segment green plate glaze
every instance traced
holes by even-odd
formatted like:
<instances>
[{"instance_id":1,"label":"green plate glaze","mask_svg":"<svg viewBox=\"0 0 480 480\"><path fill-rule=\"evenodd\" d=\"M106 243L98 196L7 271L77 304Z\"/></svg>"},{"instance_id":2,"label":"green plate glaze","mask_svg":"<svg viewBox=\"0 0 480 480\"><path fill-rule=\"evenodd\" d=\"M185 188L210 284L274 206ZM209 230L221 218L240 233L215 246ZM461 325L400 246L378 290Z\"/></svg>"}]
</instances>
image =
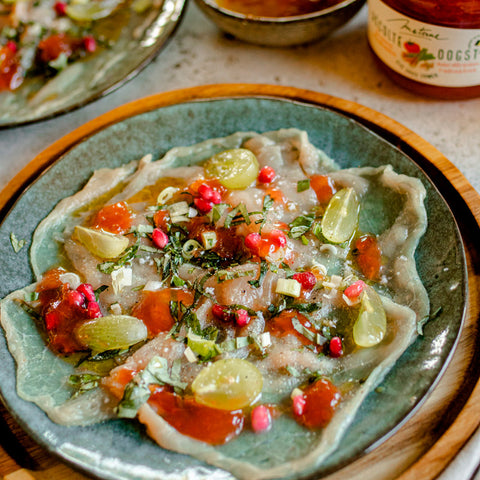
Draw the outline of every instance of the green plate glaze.
<instances>
[{"instance_id":1,"label":"green plate glaze","mask_svg":"<svg viewBox=\"0 0 480 480\"><path fill-rule=\"evenodd\" d=\"M396 171L420 178L427 190L426 207L430 224L419 245L416 256L419 273L429 294L432 313L442 308L437 317L426 325L423 337L419 337L403 355L378 389L369 395L359 411L339 447L314 474L317 478L348 463L386 438L416 410L439 379L454 351L464 317L467 284L465 256L457 225L446 203L428 177L410 158L374 133L353 120L328 109L280 99L244 98L188 102L166 107L135 116L104 129L73 147L23 193L0 226L0 271L12 273L3 276L0 288L0 297L33 281L26 247L15 255L10 243L10 233L14 232L19 239L30 239L38 222L45 217L59 200L80 190L94 170L100 167L116 167L151 152L156 159L171 147L193 144L212 137L222 137L237 131L268 131L290 126L306 130L313 144L322 149L343 167L391 164ZM161 449L148 438L139 424L117 420L89 427L63 427L51 422L38 407L19 398L15 391L15 365L2 334L0 338L0 390L7 407L25 430L42 446L65 461L91 475L106 479L156 479L160 480L201 479L232 479L231 475L192 458Z\"/></svg>"},{"instance_id":2,"label":"green plate glaze","mask_svg":"<svg viewBox=\"0 0 480 480\"><path fill-rule=\"evenodd\" d=\"M71 111L113 91L140 72L159 52L174 32L182 16L187 0L163 0L159 5L141 14L137 14L129 9L122 9L110 18L102 21L106 29L115 32L119 24L123 25L119 34L111 33L118 36L112 47L100 49L96 54L72 64L56 76L46 81L42 76L29 79L18 89L13 92L5 91L0 92L0 129L39 121Z\"/></svg>"}]
</instances>

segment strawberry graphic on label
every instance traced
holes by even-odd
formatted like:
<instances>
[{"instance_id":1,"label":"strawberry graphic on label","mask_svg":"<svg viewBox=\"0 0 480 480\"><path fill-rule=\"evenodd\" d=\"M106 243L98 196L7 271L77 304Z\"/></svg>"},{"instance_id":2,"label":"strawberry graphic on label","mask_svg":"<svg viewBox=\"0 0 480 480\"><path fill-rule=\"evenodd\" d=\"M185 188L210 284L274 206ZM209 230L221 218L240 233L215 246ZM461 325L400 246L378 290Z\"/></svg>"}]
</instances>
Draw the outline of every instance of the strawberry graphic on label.
<instances>
[{"instance_id":1,"label":"strawberry graphic on label","mask_svg":"<svg viewBox=\"0 0 480 480\"><path fill-rule=\"evenodd\" d=\"M404 43L404 47L407 52L410 53L419 53L421 50L420 46L416 43L414 42L408 41Z\"/></svg>"},{"instance_id":2,"label":"strawberry graphic on label","mask_svg":"<svg viewBox=\"0 0 480 480\"><path fill-rule=\"evenodd\" d=\"M403 44L404 50L402 52L402 56L403 60L410 64L412 67L416 67L418 65L422 67L427 67L427 65L430 69L433 65L430 61L435 59L434 55L428 52L427 48L423 48L418 44L412 41L408 41Z\"/></svg>"}]
</instances>

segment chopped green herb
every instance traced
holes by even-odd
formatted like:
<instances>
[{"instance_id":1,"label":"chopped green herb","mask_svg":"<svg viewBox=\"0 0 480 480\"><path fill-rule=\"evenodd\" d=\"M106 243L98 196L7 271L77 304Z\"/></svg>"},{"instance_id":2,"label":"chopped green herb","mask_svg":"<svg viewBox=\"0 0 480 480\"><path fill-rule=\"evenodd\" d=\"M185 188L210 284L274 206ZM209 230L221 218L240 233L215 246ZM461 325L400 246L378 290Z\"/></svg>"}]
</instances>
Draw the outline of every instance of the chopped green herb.
<instances>
[{"instance_id":1,"label":"chopped green herb","mask_svg":"<svg viewBox=\"0 0 480 480\"><path fill-rule=\"evenodd\" d=\"M215 334L215 338L205 338L201 335L196 334L192 329L189 329L187 336L187 344L194 353L203 361L208 361L213 358L222 353L220 346L215 343L215 340L218 332L217 330Z\"/></svg>"},{"instance_id":2,"label":"chopped green herb","mask_svg":"<svg viewBox=\"0 0 480 480\"><path fill-rule=\"evenodd\" d=\"M224 227L229 229L232 224L246 223L247 225L251 223L250 217L245 204L241 203L234 208L229 212L225 219Z\"/></svg>"},{"instance_id":3,"label":"chopped green herb","mask_svg":"<svg viewBox=\"0 0 480 480\"><path fill-rule=\"evenodd\" d=\"M310 187L310 179L306 179L297 182L297 192L299 193L308 190Z\"/></svg>"},{"instance_id":4,"label":"chopped green herb","mask_svg":"<svg viewBox=\"0 0 480 480\"><path fill-rule=\"evenodd\" d=\"M231 206L227 204L223 203L219 203L221 204L214 204L211 211L206 215L209 219L211 223L215 224L221 219L225 212L227 208L231 208Z\"/></svg>"},{"instance_id":5,"label":"chopped green herb","mask_svg":"<svg viewBox=\"0 0 480 480\"><path fill-rule=\"evenodd\" d=\"M26 242L26 240L22 239L23 240L18 240L15 234L12 232L10 235L10 241L13 249L15 253L17 253L25 246Z\"/></svg>"},{"instance_id":6,"label":"chopped green herb","mask_svg":"<svg viewBox=\"0 0 480 480\"><path fill-rule=\"evenodd\" d=\"M154 226L149 224L141 224L135 227L132 227L129 233L133 233L136 237L146 237L153 232L154 228Z\"/></svg>"},{"instance_id":7,"label":"chopped green herb","mask_svg":"<svg viewBox=\"0 0 480 480\"><path fill-rule=\"evenodd\" d=\"M188 384L180 381L178 367L174 370L174 375L169 374L168 369L168 363L166 359L159 356L155 356L150 361L145 369L137 374L127 385L122 399L117 408L117 415L122 418L134 418L140 407L148 401L151 393L149 387L150 384L168 385L172 386L176 389L184 390Z\"/></svg>"},{"instance_id":8,"label":"chopped green herb","mask_svg":"<svg viewBox=\"0 0 480 480\"><path fill-rule=\"evenodd\" d=\"M25 302L32 302L38 300L39 296L39 293L35 291L31 291L33 292L25 292L24 297Z\"/></svg>"},{"instance_id":9,"label":"chopped green herb","mask_svg":"<svg viewBox=\"0 0 480 480\"><path fill-rule=\"evenodd\" d=\"M175 275L172 276L172 281L171 279L172 284L176 287L180 287L185 285L187 283L182 278L175 274Z\"/></svg>"},{"instance_id":10,"label":"chopped green herb","mask_svg":"<svg viewBox=\"0 0 480 480\"><path fill-rule=\"evenodd\" d=\"M289 224L290 230L288 235L292 238L297 238L303 235L308 232L314 222L315 216L314 214L306 214L308 215L303 215L296 218Z\"/></svg>"},{"instance_id":11,"label":"chopped green herb","mask_svg":"<svg viewBox=\"0 0 480 480\"><path fill-rule=\"evenodd\" d=\"M316 339L316 334L307 329L304 325L301 324L297 317L293 317L292 320L292 325L295 330L313 343L315 343Z\"/></svg>"},{"instance_id":12,"label":"chopped green herb","mask_svg":"<svg viewBox=\"0 0 480 480\"><path fill-rule=\"evenodd\" d=\"M94 291L96 301L98 302L100 293L101 293L110 287L107 286L109 285L102 285L95 290Z\"/></svg>"},{"instance_id":13,"label":"chopped green herb","mask_svg":"<svg viewBox=\"0 0 480 480\"><path fill-rule=\"evenodd\" d=\"M131 291L135 291L134 292L143 290L145 286L146 285L139 285L137 286L132 288Z\"/></svg>"},{"instance_id":14,"label":"chopped green herb","mask_svg":"<svg viewBox=\"0 0 480 480\"><path fill-rule=\"evenodd\" d=\"M98 387L101 377L100 375L84 373L85 374L79 374L71 375L68 379L68 385L75 390L72 398L75 398L80 395L84 393L94 389Z\"/></svg>"},{"instance_id":15,"label":"chopped green herb","mask_svg":"<svg viewBox=\"0 0 480 480\"><path fill-rule=\"evenodd\" d=\"M260 287L266 274L268 270L268 264L265 260L261 260L260 267L260 271L259 276L257 280L252 280L248 281L249 284L256 288Z\"/></svg>"},{"instance_id":16,"label":"chopped green herb","mask_svg":"<svg viewBox=\"0 0 480 480\"><path fill-rule=\"evenodd\" d=\"M215 273L218 284L228 280L232 280L238 278L246 276L251 276L255 274L254 270L233 271L223 270L219 270Z\"/></svg>"},{"instance_id":17,"label":"chopped green herb","mask_svg":"<svg viewBox=\"0 0 480 480\"><path fill-rule=\"evenodd\" d=\"M135 418L140 407L147 402L151 394L150 390L147 385L137 385L133 380L127 384L124 391L123 397L116 410L118 417L123 418Z\"/></svg>"},{"instance_id":18,"label":"chopped green herb","mask_svg":"<svg viewBox=\"0 0 480 480\"><path fill-rule=\"evenodd\" d=\"M300 372L295 368L289 365L285 367L287 371L291 376L296 377L300 376Z\"/></svg>"},{"instance_id":19,"label":"chopped green herb","mask_svg":"<svg viewBox=\"0 0 480 480\"><path fill-rule=\"evenodd\" d=\"M110 261L101 263L97 265L97 269L101 272L107 274L111 274L115 270L119 269L129 263L137 256L140 245L139 240L135 244L127 248L122 256L115 262Z\"/></svg>"}]
</instances>

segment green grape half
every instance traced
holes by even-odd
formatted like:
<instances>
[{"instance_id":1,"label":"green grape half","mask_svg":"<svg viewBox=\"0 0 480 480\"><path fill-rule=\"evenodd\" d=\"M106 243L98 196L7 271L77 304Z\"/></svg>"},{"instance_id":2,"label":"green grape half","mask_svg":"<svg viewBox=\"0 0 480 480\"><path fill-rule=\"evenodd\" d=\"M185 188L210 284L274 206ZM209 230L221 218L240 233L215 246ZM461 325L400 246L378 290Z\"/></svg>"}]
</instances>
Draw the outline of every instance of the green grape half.
<instances>
[{"instance_id":1,"label":"green grape half","mask_svg":"<svg viewBox=\"0 0 480 480\"><path fill-rule=\"evenodd\" d=\"M230 189L244 189L251 185L253 181L257 178L259 171L259 164L257 158L250 150L240 148L223 151L215 155L208 160L205 166L205 170L208 176L213 177L218 179L222 185Z\"/></svg>"},{"instance_id":2,"label":"green grape half","mask_svg":"<svg viewBox=\"0 0 480 480\"><path fill-rule=\"evenodd\" d=\"M220 360L204 368L197 376L192 384L192 388L197 402L215 408L226 410L235 410L243 408L250 405L258 398L261 393L263 385L263 378L259 370L251 363L242 359L233 358Z\"/></svg>"},{"instance_id":3,"label":"green grape half","mask_svg":"<svg viewBox=\"0 0 480 480\"><path fill-rule=\"evenodd\" d=\"M126 315L111 315L93 319L86 322L79 326L75 332L76 337L80 344L91 349L93 353L100 353L108 350L125 349L146 339L148 334L147 328L142 321L134 317Z\"/></svg>"},{"instance_id":4,"label":"green grape half","mask_svg":"<svg viewBox=\"0 0 480 480\"><path fill-rule=\"evenodd\" d=\"M359 214L359 203L355 191L351 188L346 188L336 192L329 202L321 223L322 235L329 241L333 243L342 243L350 239L357 227Z\"/></svg>"},{"instance_id":5,"label":"green grape half","mask_svg":"<svg viewBox=\"0 0 480 480\"><path fill-rule=\"evenodd\" d=\"M371 287L367 286L362 293L360 311L353 328L353 338L355 343L361 347L371 347L376 345L382 341L385 335L387 327L387 323L386 314L380 297L376 291Z\"/></svg>"}]
</instances>

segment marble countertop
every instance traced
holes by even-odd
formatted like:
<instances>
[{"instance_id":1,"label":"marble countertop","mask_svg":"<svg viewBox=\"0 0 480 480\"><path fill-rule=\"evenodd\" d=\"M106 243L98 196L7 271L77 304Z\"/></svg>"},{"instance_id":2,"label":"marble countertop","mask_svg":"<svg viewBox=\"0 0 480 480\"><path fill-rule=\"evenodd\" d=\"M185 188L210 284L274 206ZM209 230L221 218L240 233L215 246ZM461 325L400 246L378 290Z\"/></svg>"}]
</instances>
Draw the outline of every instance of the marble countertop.
<instances>
[{"instance_id":1,"label":"marble countertop","mask_svg":"<svg viewBox=\"0 0 480 480\"><path fill-rule=\"evenodd\" d=\"M385 114L414 131L438 149L459 168L476 190L480 192L480 137L478 130L480 123L480 98L464 101L445 101L422 98L403 90L388 79L378 68L369 49L366 37L367 9L366 5L353 20L326 40L305 46L279 49L250 45L225 36L201 13L193 2L189 2L186 13L176 33L156 59L134 79L113 93L85 107L55 119L23 127L0 131L0 189L32 159L57 139L90 120L124 103L152 94L185 87L216 83L266 83L310 89L354 101Z\"/></svg>"}]
</instances>

